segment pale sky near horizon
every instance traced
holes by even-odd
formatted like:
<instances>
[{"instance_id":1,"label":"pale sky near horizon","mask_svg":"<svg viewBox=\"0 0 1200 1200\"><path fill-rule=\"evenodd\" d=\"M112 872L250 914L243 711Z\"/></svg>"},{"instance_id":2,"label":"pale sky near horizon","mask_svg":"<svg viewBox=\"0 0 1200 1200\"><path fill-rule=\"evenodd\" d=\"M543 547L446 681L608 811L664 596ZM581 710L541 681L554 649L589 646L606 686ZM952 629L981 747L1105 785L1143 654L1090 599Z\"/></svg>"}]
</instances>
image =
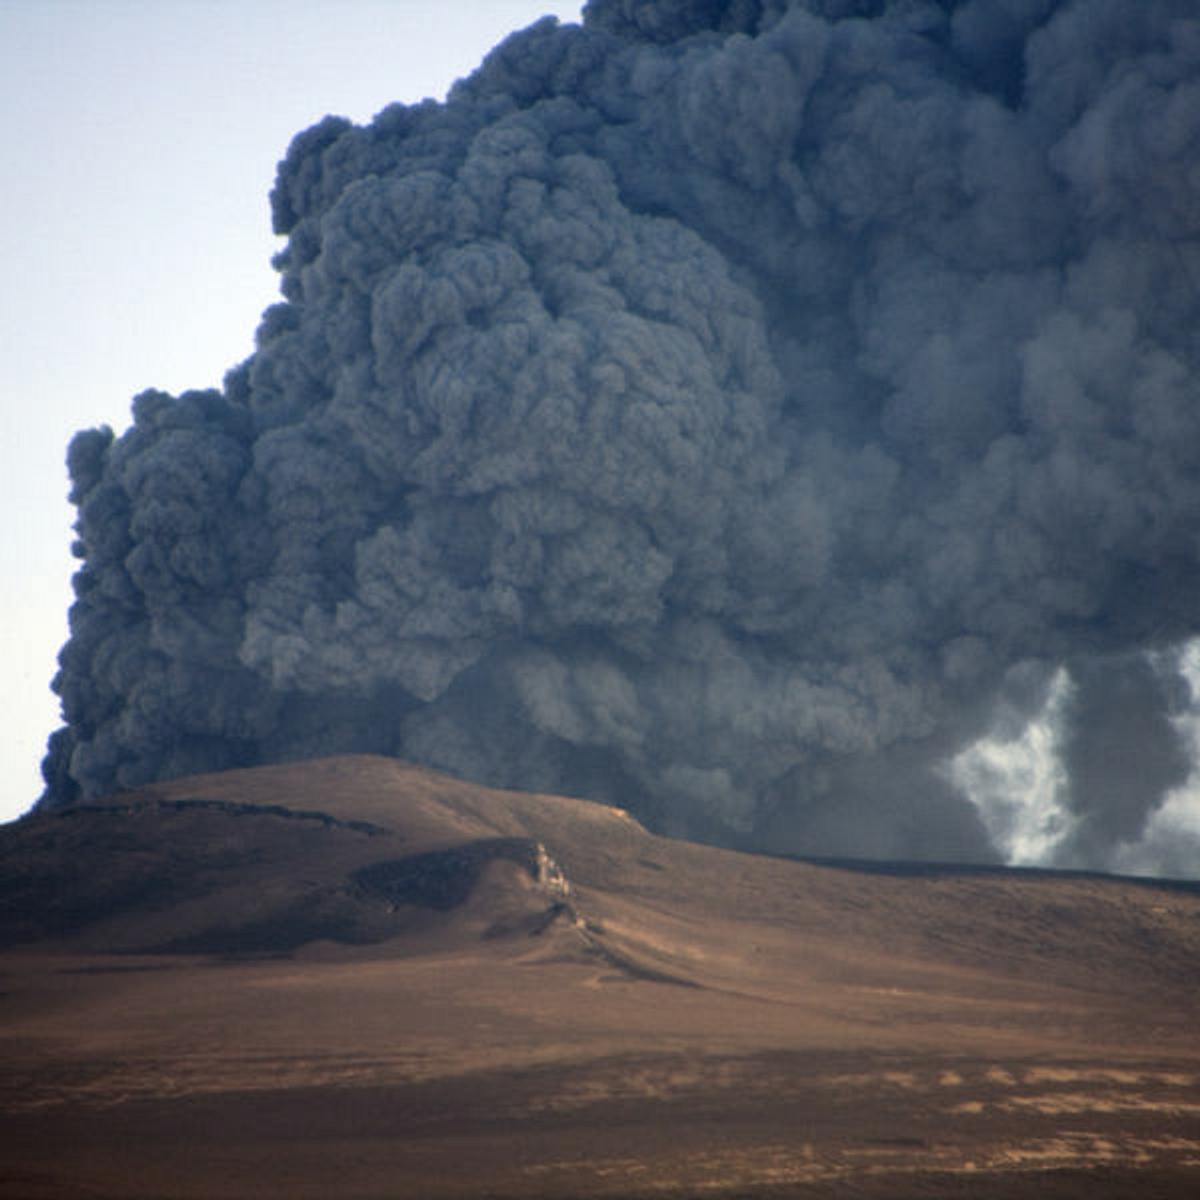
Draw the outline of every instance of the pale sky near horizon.
<instances>
[{"instance_id":1,"label":"pale sky near horizon","mask_svg":"<svg viewBox=\"0 0 1200 1200\"><path fill-rule=\"evenodd\" d=\"M331 112L364 123L388 103L441 96L505 35L547 14L577 21L582 4L550 0L0 0L0 108L6 119L7 178L0 200L0 310L4 521L0 523L0 679L0 822L25 812L41 792L40 763L47 736L61 723L50 687L70 602L72 509L66 502L65 446L76 429L102 424L125 428L132 396L151 386L172 392L219 385L225 372L250 354L259 315L277 296L267 198L277 164L293 135Z\"/></svg>"}]
</instances>

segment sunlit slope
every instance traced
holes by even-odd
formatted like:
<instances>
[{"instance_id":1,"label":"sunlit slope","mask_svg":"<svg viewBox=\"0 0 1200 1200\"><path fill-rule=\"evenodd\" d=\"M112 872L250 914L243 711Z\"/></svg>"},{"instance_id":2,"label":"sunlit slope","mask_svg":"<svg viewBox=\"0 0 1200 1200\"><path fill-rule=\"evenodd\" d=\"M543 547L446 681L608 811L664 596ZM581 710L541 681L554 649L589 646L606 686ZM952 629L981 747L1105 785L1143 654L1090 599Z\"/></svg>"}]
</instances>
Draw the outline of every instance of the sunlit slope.
<instances>
[{"instance_id":1,"label":"sunlit slope","mask_svg":"<svg viewBox=\"0 0 1200 1200\"><path fill-rule=\"evenodd\" d=\"M35 817L6 832L3 842L3 934L16 943L56 935L93 949L287 951L316 940L376 944L433 928L472 896L479 879L500 872L535 911L558 912L590 947L636 969L703 987L730 989L790 1000L804 981L899 989L919 978L923 990L943 988L947 974L987 991L986 979L1021 987L1054 984L1130 999L1187 988L1200 979L1200 890L1194 885L988 868L817 864L742 854L653 836L620 809L565 798L492 790L383 757L347 757L194 777L118 797L106 804ZM562 869L564 888L539 880L538 852Z\"/></svg>"},{"instance_id":2,"label":"sunlit slope","mask_svg":"<svg viewBox=\"0 0 1200 1200\"><path fill-rule=\"evenodd\" d=\"M574 800L491 790L386 759L353 757L199 777L27 819L0 832L0 1196L31 1200L88 1195L152 1198L531 1197L862 1197L1064 1198L1193 1197L1200 1164L1200 896L1195 885L1009 870L894 864L819 864L747 855L653 836L620 810Z\"/></svg>"}]
</instances>

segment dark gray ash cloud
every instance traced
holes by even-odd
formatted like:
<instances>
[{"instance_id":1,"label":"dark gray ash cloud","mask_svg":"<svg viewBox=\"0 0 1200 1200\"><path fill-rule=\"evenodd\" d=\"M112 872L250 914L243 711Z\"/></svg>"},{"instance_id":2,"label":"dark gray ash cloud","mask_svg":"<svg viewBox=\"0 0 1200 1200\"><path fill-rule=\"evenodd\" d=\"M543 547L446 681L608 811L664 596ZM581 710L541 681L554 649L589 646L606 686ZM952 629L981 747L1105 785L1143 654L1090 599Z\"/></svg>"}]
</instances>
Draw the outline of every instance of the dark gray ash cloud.
<instances>
[{"instance_id":1,"label":"dark gray ash cloud","mask_svg":"<svg viewBox=\"0 0 1200 1200\"><path fill-rule=\"evenodd\" d=\"M1200 25L1192 0L728 0L591 0L582 27L544 21L506 40L443 104L393 105L364 128L331 116L293 140L272 193L283 301L264 314L255 353L215 392L138 396L128 433L81 432L69 450L83 564L57 686L67 720L47 755L48 804L180 774L343 750L398 754L488 782L612 799L667 831L800 852L981 859L997 857L975 808L948 780L944 764L980 737L1030 721L1058 667L1074 682L1063 745L1073 829L1063 860L1102 867L1138 838L1189 764L1176 717L1190 704L1177 649L1200 630Z\"/></svg>"}]
</instances>

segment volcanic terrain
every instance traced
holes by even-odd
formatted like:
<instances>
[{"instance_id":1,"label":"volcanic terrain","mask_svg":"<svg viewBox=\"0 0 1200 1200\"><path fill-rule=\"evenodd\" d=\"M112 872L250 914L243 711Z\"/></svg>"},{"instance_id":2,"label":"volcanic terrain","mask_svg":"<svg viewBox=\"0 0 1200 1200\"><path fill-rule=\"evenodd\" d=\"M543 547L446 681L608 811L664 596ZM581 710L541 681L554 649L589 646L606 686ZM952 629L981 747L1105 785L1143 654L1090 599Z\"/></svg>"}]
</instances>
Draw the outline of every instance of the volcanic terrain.
<instances>
[{"instance_id":1,"label":"volcanic terrain","mask_svg":"<svg viewBox=\"0 0 1200 1200\"><path fill-rule=\"evenodd\" d=\"M622 810L571 799L490 790L392 760L354 756L197 777L27 818L0 831L0 1197L84 1197L888 1197L1193 1197L1200 1193L1200 884L957 866L809 862L748 855L653 836Z\"/></svg>"}]
</instances>

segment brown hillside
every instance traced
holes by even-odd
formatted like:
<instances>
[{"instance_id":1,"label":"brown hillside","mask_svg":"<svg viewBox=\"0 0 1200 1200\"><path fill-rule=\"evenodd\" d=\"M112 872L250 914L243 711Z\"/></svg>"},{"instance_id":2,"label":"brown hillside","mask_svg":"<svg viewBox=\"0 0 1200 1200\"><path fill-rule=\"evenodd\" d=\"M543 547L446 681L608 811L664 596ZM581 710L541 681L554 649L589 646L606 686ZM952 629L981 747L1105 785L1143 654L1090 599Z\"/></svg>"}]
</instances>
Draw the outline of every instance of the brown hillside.
<instances>
[{"instance_id":1,"label":"brown hillside","mask_svg":"<svg viewBox=\"0 0 1200 1200\"><path fill-rule=\"evenodd\" d=\"M32 816L0 833L1 1196L936 1196L1195 1195L1200 1184L1200 890L1195 885L990 869L816 864L745 855L654 837L620 810L569 799L493 791L383 758L344 758L173 781L99 805Z\"/></svg>"}]
</instances>

